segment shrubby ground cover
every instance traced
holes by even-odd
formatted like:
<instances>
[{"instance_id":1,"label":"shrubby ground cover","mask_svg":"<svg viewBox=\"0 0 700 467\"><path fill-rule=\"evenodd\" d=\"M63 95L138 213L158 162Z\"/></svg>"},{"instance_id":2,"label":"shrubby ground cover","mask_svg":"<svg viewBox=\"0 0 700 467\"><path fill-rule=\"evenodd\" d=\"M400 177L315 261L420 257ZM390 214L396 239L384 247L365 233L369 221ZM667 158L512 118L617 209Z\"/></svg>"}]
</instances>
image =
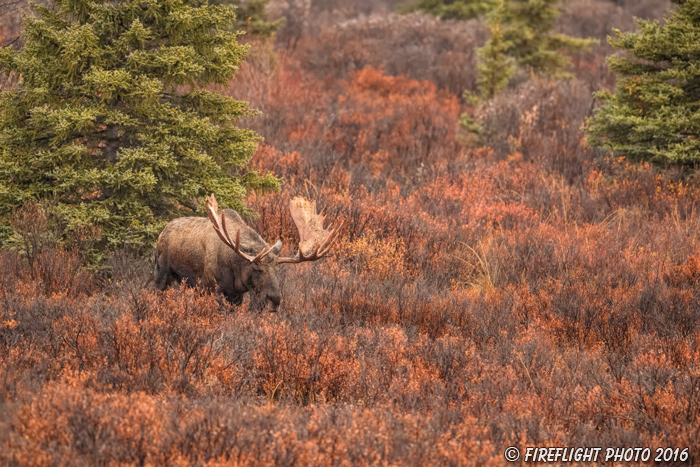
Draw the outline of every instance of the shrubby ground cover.
<instances>
[{"instance_id":1,"label":"shrubby ground cover","mask_svg":"<svg viewBox=\"0 0 700 467\"><path fill-rule=\"evenodd\" d=\"M309 6L318 22L286 21L275 46L256 44L231 85L218 88L262 111L244 123L265 138L250 167L282 177L282 192L248 196L247 204L261 215L253 222L266 240L283 233L287 254L297 238L286 204L296 194L316 198L330 219L340 216L350 221L331 257L282 272L283 309L277 315L222 308L214 297L198 289L152 290L152 265L123 251L112 255L102 272L86 270L80 241L73 250L55 246L38 207L28 206L14 222L26 242L25 255L5 248L0 253L0 460L9 465L104 464L147 465L502 465L505 446L667 446L700 449L700 239L697 178L686 169L637 164L587 146L581 126L594 107L592 91L615 84L603 61L611 49L605 44L573 57L573 79L515 82L478 111L485 130L478 148L460 145L459 115L467 108L460 91L476 86L473 48L486 38L480 22L447 24L417 13L401 16L335 8ZM610 27L631 27L631 14L653 17L659 13L657 2L616 5L602 0L572 0L558 23L569 35L603 37L608 31L589 12L603 10ZM299 40L287 51L289 28L302 28ZM423 30L427 40L403 43ZM463 35L453 32L467 23L475 26Z\"/></svg>"}]
</instances>

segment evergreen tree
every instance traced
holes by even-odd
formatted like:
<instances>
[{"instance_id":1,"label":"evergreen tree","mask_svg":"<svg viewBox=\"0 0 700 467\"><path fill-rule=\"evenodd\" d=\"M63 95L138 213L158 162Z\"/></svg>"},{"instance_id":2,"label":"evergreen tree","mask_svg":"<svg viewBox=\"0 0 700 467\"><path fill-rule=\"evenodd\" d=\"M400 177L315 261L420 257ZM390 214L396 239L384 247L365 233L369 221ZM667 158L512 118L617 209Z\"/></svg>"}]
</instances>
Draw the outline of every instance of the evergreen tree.
<instances>
[{"instance_id":1,"label":"evergreen tree","mask_svg":"<svg viewBox=\"0 0 700 467\"><path fill-rule=\"evenodd\" d=\"M664 22L637 20L638 31L625 33L616 30L608 40L613 47L628 52L623 56L615 55L608 57L608 64L618 77L614 93L607 91L597 93L597 97L602 100L602 104L588 123L588 137L591 145L613 150L617 154L640 160L677 163L695 163L700 160L700 0L672 0L677 5Z\"/></svg>"},{"instance_id":2,"label":"evergreen tree","mask_svg":"<svg viewBox=\"0 0 700 467\"><path fill-rule=\"evenodd\" d=\"M477 83L479 95L466 91L463 96L465 100L476 105L480 100L489 100L506 87L516 71L514 60L506 54L506 45L503 40L503 36L498 16L492 16L491 35L485 46L477 50L478 58L478 72ZM464 145L473 146L480 144L483 134L483 127L477 119L468 113L464 113L460 115L459 125L461 129L459 138Z\"/></svg>"},{"instance_id":3,"label":"evergreen tree","mask_svg":"<svg viewBox=\"0 0 700 467\"><path fill-rule=\"evenodd\" d=\"M547 76L562 76L566 74L562 71L570 64L569 58L561 52L589 48L596 40L572 38L561 34L552 34L552 29L560 13L559 9L555 7L557 0L503 0L488 15L492 35L484 46L478 49L478 76L477 81L479 96L468 93L464 95L476 102L480 99L489 100L506 87L519 68L524 70ZM483 134L483 129L479 121L471 115L464 113L459 120L462 131L462 140L469 145L478 144Z\"/></svg>"},{"instance_id":4,"label":"evergreen tree","mask_svg":"<svg viewBox=\"0 0 700 467\"><path fill-rule=\"evenodd\" d=\"M235 29L244 31L251 36L257 36L268 37L278 30L284 21L284 18L273 21L268 20L265 8L270 0L212 0L209 4L221 4L232 5L236 7L236 18Z\"/></svg>"},{"instance_id":5,"label":"evergreen tree","mask_svg":"<svg viewBox=\"0 0 700 467\"><path fill-rule=\"evenodd\" d=\"M516 71L516 67L545 76L561 76L567 74L563 71L570 65L570 59L565 53L587 49L598 42L594 39L575 38L553 32L554 25L561 12L558 6L559 0L423 0L411 8L423 10L443 18L467 19L486 13L491 30L491 37L484 46L478 49L479 91L482 97L490 98L506 86Z\"/></svg>"},{"instance_id":6,"label":"evergreen tree","mask_svg":"<svg viewBox=\"0 0 700 467\"><path fill-rule=\"evenodd\" d=\"M515 73L516 69L513 59L507 55L507 43L504 42L500 24L496 21L491 27L491 36L484 47L477 49L478 59L478 74L477 83L480 96L485 99L490 99L506 86Z\"/></svg>"},{"instance_id":7,"label":"evergreen tree","mask_svg":"<svg viewBox=\"0 0 700 467\"><path fill-rule=\"evenodd\" d=\"M504 25L503 38L505 52L516 60L517 64L521 67L542 75L561 75L563 70L570 66L570 58L561 52L570 52L587 49L598 42L594 39L586 39L569 37L563 34L554 34L552 30L561 11L557 5L560 0L505 0L497 10L491 13L498 16L498 20Z\"/></svg>"},{"instance_id":8,"label":"evergreen tree","mask_svg":"<svg viewBox=\"0 0 700 467\"><path fill-rule=\"evenodd\" d=\"M25 16L23 34L26 40L23 50L0 49L0 72L21 75L21 83L0 93L0 221L6 233L10 214L28 200L50 201L53 213L68 232L84 227L100 227L103 245L112 247L153 241L167 219L203 210L198 200L214 191L222 204L245 211L243 200L247 190L277 188L277 179L244 170L260 139L251 131L235 127L233 121L253 113L245 103L206 89L209 84L226 85L233 78L248 50L237 42L234 7L208 4L195 0L120 0L112 2L85 0L50 0L48 6L33 6L35 17Z\"/></svg>"},{"instance_id":9,"label":"evergreen tree","mask_svg":"<svg viewBox=\"0 0 700 467\"><path fill-rule=\"evenodd\" d=\"M475 18L484 14L490 11L498 4L498 0L421 0L405 9L407 12L421 10L439 17L442 19L452 19L463 20Z\"/></svg>"}]
</instances>

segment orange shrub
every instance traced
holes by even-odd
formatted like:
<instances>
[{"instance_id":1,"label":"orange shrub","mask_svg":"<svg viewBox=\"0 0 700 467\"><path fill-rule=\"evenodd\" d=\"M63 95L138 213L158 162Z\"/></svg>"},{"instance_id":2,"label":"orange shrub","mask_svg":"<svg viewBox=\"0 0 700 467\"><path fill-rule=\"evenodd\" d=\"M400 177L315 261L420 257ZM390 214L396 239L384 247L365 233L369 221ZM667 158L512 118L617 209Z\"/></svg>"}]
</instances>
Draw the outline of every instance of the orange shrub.
<instances>
[{"instance_id":1,"label":"orange shrub","mask_svg":"<svg viewBox=\"0 0 700 467\"><path fill-rule=\"evenodd\" d=\"M317 199L330 224L340 218L348 221L332 253L319 262L282 266L279 276L283 299L279 314L263 315L225 305L219 296L181 285L162 293L152 290L152 264L121 251L108 259L106 272L91 272L82 267L87 240L71 250L54 249L41 222L23 224L20 251L0 249L0 463L11 465L102 464L127 465L503 465L505 446L689 446L695 464L700 445L700 232L697 228L700 197L693 175L613 158L586 147L580 126L592 108L589 86L606 82L600 51L581 57L572 81L519 83L479 110L486 125L485 148L465 149L455 143L456 121L464 105L443 84L417 80L443 73L432 69L422 75L413 63L392 70L393 51L357 59L357 69L339 71L342 55L326 69L313 60L335 49L361 54L363 39L374 45L382 37L400 38L414 29L403 24L417 19L390 16L367 33L373 19L358 20L335 32L324 26L319 36L301 37L298 54L257 48L227 92L250 100L265 114L245 122L266 137L250 167L285 179L281 193L251 193L247 202L260 216L250 220L265 239L284 238L284 254L292 254L299 237L286 206L294 195ZM564 24L582 15L590 1L573 1ZM426 20L433 29L458 41L446 24ZM470 76L471 70L452 70L450 76ZM640 11L651 11L650 2L641 2Z\"/></svg>"}]
</instances>

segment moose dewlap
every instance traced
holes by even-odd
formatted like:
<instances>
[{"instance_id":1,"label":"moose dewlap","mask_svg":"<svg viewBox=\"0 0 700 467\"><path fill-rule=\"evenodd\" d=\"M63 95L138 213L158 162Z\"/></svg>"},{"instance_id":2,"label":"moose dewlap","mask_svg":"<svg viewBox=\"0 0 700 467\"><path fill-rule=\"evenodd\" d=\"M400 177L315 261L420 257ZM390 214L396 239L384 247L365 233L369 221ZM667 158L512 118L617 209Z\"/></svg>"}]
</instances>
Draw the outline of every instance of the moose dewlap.
<instances>
[{"instance_id":1,"label":"moose dewlap","mask_svg":"<svg viewBox=\"0 0 700 467\"><path fill-rule=\"evenodd\" d=\"M191 286L199 282L210 290L220 292L231 304L240 305L246 292L251 292L250 307L256 310L278 311L281 300L277 271L280 264L319 260L329 252L338 238L343 222L330 231L323 228L324 216L317 213L315 202L299 197L290 200L290 212L300 236L296 257L278 257L283 245L280 238L271 246L253 229L248 227L236 211L227 209L219 213L218 204L213 194L205 200L208 217L187 217L175 219L167 224L158 238L156 256L156 286L163 291L171 284L183 280Z\"/></svg>"}]
</instances>

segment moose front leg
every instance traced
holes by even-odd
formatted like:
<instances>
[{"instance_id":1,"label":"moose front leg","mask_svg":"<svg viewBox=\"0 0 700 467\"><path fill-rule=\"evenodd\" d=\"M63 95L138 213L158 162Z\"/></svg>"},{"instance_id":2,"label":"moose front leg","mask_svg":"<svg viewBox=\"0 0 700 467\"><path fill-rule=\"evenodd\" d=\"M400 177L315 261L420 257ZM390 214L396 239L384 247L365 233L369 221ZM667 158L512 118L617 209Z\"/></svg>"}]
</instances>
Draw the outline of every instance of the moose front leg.
<instances>
[{"instance_id":1,"label":"moose front leg","mask_svg":"<svg viewBox=\"0 0 700 467\"><path fill-rule=\"evenodd\" d=\"M236 306L240 306L243 302L243 294L241 293L231 292L233 293L229 293L223 292L224 296L229 304Z\"/></svg>"}]
</instances>

